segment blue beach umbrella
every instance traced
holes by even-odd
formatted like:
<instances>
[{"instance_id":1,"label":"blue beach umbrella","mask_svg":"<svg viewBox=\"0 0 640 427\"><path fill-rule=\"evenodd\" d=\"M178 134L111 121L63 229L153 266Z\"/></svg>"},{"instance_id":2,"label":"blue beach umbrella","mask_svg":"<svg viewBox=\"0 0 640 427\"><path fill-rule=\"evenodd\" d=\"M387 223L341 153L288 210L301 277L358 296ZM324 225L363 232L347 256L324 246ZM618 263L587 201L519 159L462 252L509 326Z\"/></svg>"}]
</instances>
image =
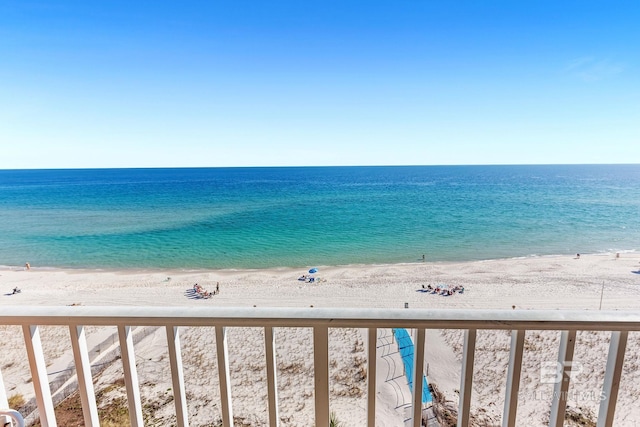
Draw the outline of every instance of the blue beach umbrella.
<instances>
[{"instance_id":1,"label":"blue beach umbrella","mask_svg":"<svg viewBox=\"0 0 640 427\"><path fill-rule=\"evenodd\" d=\"M318 271L317 268L312 268L309 270L309 274L310 273L312 274L317 272Z\"/></svg>"}]
</instances>

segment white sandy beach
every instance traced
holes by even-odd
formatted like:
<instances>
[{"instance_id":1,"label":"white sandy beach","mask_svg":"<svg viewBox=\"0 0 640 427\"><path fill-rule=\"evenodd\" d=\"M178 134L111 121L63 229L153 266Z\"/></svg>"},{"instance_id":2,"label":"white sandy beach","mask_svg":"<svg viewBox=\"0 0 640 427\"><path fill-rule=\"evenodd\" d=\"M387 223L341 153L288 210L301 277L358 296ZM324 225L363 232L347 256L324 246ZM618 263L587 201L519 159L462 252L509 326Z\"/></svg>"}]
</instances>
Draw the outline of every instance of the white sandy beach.
<instances>
[{"instance_id":1,"label":"white sandy beach","mask_svg":"<svg viewBox=\"0 0 640 427\"><path fill-rule=\"evenodd\" d=\"M640 310L640 253L621 253L619 260L613 255L556 256L474 262L351 266L318 266L320 282L309 284L296 280L305 270L292 269L197 271L112 271L44 269L32 264L30 271L21 266L0 268L0 303L4 306L54 305L111 306L309 307L403 308L407 302L410 309L486 309L511 310L550 309L603 310ZM309 426L313 416L313 377L311 331L303 329L277 331L281 417L283 426ZM366 342L358 330L332 330L330 338L332 359L332 408L345 426L364 426L365 410ZM231 331L230 346L234 415L245 420L246 425L263 425L266 421L263 340L261 330L239 329ZM507 331L481 331L478 335L473 398L473 414L488 425L498 425L502 411L509 343ZM202 330L185 329L181 334L192 425L203 426L219 417L214 340L202 340ZM527 334L519 408L519 425L543 426L548 417L549 400L543 396L552 392L552 385L539 383L540 362L557 358L558 332ZM582 394L569 403L570 409L593 419L597 411L601 392L609 333L579 332L575 359L582 363L585 375L576 380ZM462 335L457 331L427 331L428 379L452 402L457 403ZM166 338L162 332L146 331L147 335L135 348L144 397L158 402L171 386L166 355ZM640 340L637 333L630 333L615 426L633 426L640 423L640 410L636 403L640 397ZM20 327L1 327L2 338L18 351L3 352L0 361L7 395L33 395ZM402 425L405 386L391 381L391 368L378 371L378 416L382 426ZM70 363L68 329L48 327L42 333L50 373L66 369ZM98 354L107 352L113 332L89 328L87 333ZM465 286L464 293L446 297L420 292L422 286L440 284ZM188 293L196 282L212 292L219 281L220 293L209 299L195 299ZM97 389L121 376L119 363L112 364L99 376ZM160 405L156 416L171 418L172 404ZM380 346L378 357L383 358L390 347ZM380 331L379 344L390 338ZM22 292L10 294L15 286ZM202 375L204 369L212 375Z\"/></svg>"}]
</instances>

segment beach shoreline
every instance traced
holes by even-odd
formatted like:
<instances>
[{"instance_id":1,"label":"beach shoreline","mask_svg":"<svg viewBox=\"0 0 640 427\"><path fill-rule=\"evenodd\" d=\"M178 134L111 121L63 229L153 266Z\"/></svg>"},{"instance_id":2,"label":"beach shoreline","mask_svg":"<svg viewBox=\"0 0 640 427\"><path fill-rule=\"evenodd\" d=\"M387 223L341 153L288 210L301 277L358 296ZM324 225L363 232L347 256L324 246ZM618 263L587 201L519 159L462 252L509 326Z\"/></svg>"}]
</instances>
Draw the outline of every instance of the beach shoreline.
<instances>
[{"instance_id":1,"label":"beach shoreline","mask_svg":"<svg viewBox=\"0 0 640 427\"><path fill-rule=\"evenodd\" d=\"M404 308L423 310L453 309L534 310L640 310L640 253L628 252L617 254L583 254L579 256L548 256L464 262L438 262L337 266L317 266L314 284L297 280L308 270L293 268L234 270L118 270L27 268L0 267L0 306L78 306L265 307L331 308L336 307L372 308ZM504 371L508 357L509 336L503 331L479 331L472 406L490 420L500 419L504 392ZM429 383L437 385L447 399L455 403L460 379L461 331L428 331L426 357L429 364ZM544 411L548 411L548 401L531 398L549 392L537 386L540 361L557 358L558 333L530 331L530 344L538 350L525 357L523 372L524 401L519 403L519 419L526 419L529 425L544 425ZM630 425L640 418L640 410L632 404L640 394L640 371L636 365L640 355L640 340L636 333L630 333L615 425ZM576 356L593 373L585 383L591 393L601 391L601 371L607 355L608 333L578 333ZM300 373L299 386L307 390L306 379L313 370L307 364L309 331L283 332L281 346L287 366L300 366ZM28 394L24 360L15 360L15 352L6 352L0 357L7 394L18 392ZM362 338L357 331L333 332L336 342L332 352L343 350L348 356L337 361L339 368L348 371L363 354ZM234 380L234 397L246 398L248 403L238 402L238 413L250 416L251 408L262 405L252 400L262 395L258 384L246 378ZM302 427L312 415L310 400L289 394L284 409L294 414L299 406L307 408L282 425ZM356 397L341 397L335 407L346 425L362 425L364 411L349 411L350 405L361 405ZM379 404L385 425L397 425L394 397L384 381ZM230 349L232 363L242 365L261 358L241 346ZM464 292L446 296L424 292L428 285L464 287ZM43 340L47 357L58 360L64 353L59 343ZM196 283L211 292L219 285L220 292L210 298L199 298L192 288ZM166 349L153 353L145 344L135 351L150 359L166 357ZM4 339L19 346L22 338L8 326L2 332ZM185 354L193 355L198 343L198 334L183 342ZM261 338L251 330L233 332L239 339L259 342ZM571 402L572 408L581 404L585 411L597 412L597 402ZM216 385L206 382L197 386L199 391L209 390ZM104 381L119 377L115 370ZM159 381L155 389L158 393L164 382ZM200 415L212 413L201 408ZM237 374L253 368L248 365ZM17 286L21 293L11 293Z\"/></svg>"},{"instance_id":2,"label":"beach shoreline","mask_svg":"<svg viewBox=\"0 0 640 427\"><path fill-rule=\"evenodd\" d=\"M629 252L617 254L584 254L578 259L574 256L547 256L464 262L419 262L415 263L329 266L317 266L316 283L308 283L298 280L302 275L310 275L306 269L283 267L264 269L181 270L177 269L64 269L33 266L28 270L24 267L0 267L0 292L5 295L0 304L39 305L151 305L186 306L196 303L230 306L294 306L402 308L406 302L412 308L478 308L509 309L514 307L525 309L640 309L640 303L627 295L627 291L635 295L634 285L640 283L640 253ZM197 283L206 288L220 283L221 293L206 301L195 301L184 296ZM465 294L442 298L421 292L424 285L464 286ZM11 298L6 295L17 285L24 292ZM600 308L600 296L603 284L607 293Z\"/></svg>"},{"instance_id":3,"label":"beach shoreline","mask_svg":"<svg viewBox=\"0 0 640 427\"><path fill-rule=\"evenodd\" d=\"M129 267L93 267L71 266L37 265L27 261L30 265L30 270L43 271L91 272L124 273L155 273L161 271L184 273L188 273L260 271L262 272L288 270L302 271L306 266L279 266L248 268L241 267L235 268L214 268L204 267L182 268L171 267L167 268L135 266ZM509 257L460 260L433 260L427 257L423 260L418 257L413 261L340 264L322 265L310 264L306 268L316 266L334 268L365 268L379 266L407 266L428 264L435 265L443 265L507 261L575 257L576 254L557 254L533 254ZM582 253L581 256L607 257L615 257L617 253L624 258L636 256L640 259L640 252L635 249L623 249L614 251L605 251L593 253ZM0 271L22 271L28 269L23 265L12 265L0 264Z\"/></svg>"}]
</instances>

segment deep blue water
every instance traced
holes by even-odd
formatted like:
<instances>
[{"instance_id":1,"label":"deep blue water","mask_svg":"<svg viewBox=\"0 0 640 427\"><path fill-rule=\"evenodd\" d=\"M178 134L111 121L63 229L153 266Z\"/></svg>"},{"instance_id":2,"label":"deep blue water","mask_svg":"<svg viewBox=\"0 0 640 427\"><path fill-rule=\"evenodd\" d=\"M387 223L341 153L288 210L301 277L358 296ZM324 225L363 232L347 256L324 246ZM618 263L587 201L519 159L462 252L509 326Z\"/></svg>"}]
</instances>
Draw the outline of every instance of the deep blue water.
<instances>
[{"instance_id":1,"label":"deep blue water","mask_svg":"<svg viewBox=\"0 0 640 427\"><path fill-rule=\"evenodd\" d=\"M425 254L428 261L474 260L538 255L609 252L639 250L640 244L640 165L450 166L249 168L46 170L0 170L0 265L23 265L27 260L35 267L146 268L263 268L267 267L416 262Z\"/></svg>"}]
</instances>

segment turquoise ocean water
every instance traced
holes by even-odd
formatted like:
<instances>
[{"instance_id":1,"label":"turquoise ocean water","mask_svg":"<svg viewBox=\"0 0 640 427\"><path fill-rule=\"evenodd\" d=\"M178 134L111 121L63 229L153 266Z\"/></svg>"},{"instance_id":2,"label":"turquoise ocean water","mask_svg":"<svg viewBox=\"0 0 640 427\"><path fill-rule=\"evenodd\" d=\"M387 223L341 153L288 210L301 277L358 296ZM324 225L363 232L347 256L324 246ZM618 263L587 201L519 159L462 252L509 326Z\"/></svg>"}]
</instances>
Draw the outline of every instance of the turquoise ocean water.
<instances>
[{"instance_id":1,"label":"turquoise ocean water","mask_svg":"<svg viewBox=\"0 0 640 427\"><path fill-rule=\"evenodd\" d=\"M0 265L20 266L29 261L33 267L141 268L266 268L271 267L416 262L425 254L430 261L460 261L541 255L635 251L640 248L640 165L442 166L152 169L54 170L0 170Z\"/></svg>"}]
</instances>

